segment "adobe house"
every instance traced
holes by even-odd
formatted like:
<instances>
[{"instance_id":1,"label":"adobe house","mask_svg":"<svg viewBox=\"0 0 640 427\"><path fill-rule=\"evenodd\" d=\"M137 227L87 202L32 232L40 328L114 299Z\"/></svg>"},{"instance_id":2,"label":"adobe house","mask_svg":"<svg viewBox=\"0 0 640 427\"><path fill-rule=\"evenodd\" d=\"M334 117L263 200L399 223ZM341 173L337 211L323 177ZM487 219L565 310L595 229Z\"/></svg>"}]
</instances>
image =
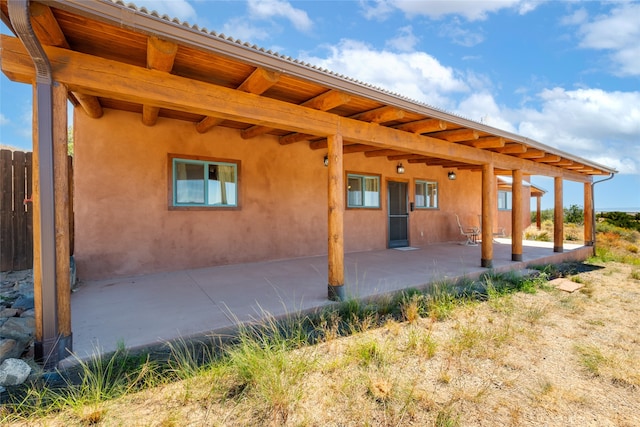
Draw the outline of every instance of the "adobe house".
<instances>
[{"instance_id":1,"label":"adobe house","mask_svg":"<svg viewBox=\"0 0 640 427\"><path fill-rule=\"evenodd\" d=\"M506 214L512 241L512 260L522 259L522 230L529 222L530 187L522 183L531 175L553 176L556 213L554 251L562 252L562 188L564 179L584 183L585 242L593 244L593 178L617 171L524 137L468 120L331 72L119 2L104 0L33 1L25 0L0 0L3 21L14 34L2 36L2 71L12 80L34 86L34 221L36 317L36 355L51 367L72 348L69 295L70 215L66 153L68 100L74 105L74 253L78 277L84 280L217 265L320 255L327 255L328 298L344 298L344 253L410 245L418 247L461 239L454 214L467 224L482 222L481 267L492 268L493 254L492 234ZM498 179L504 176L511 177L511 210L498 213Z\"/></svg>"}]
</instances>

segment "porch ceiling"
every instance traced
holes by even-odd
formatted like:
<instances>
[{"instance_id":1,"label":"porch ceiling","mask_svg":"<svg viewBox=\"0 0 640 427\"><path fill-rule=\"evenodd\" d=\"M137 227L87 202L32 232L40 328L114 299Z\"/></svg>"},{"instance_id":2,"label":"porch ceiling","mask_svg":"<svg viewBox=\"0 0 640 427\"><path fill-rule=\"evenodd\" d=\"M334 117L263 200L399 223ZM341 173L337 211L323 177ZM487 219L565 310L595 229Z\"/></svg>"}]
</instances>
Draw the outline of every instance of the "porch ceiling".
<instances>
[{"instance_id":1,"label":"porch ceiling","mask_svg":"<svg viewBox=\"0 0 640 427\"><path fill-rule=\"evenodd\" d=\"M456 116L367 85L213 33L139 9L108 1L70 0L61 4L56 1L32 2L31 11L34 30L43 45L58 47L46 50L54 65L54 76L67 85L71 102L99 121L104 108L138 112L146 125L153 126L159 117L192 122L198 132L204 133L217 125L237 129L246 140L266 133L280 137L280 144L305 143L313 150L326 150L326 133L320 124L305 130L303 113L318 122L327 122L327 129L347 123L353 131L344 133L344 153L372 157L383 156L390 160L462 169L479 170L482 163L493 160L497 174L523 169L525 173L552 176L587 182L595 175L605 175L616 171L525 138ZM124 95L125 87L118 87L117 81L101 82L99 77L81 82L77 75L72 76L68 66L79 60L89 67L88 58L99 59L92 71L96 77L100 66L116 68L119 75L136 85L138 80L161 87L179 89L186 82L197 82L207 93L222 89L219 96L234 93L238 96L228 103L252 103L245 109L223 110L209 101L206 108L176 99L174 103L163 99L159 90L145 92L141 89L138 96ZM3 35L3 71L11 80L29 83L34 81L33 69L9 37ZM3 21L9 25L7 0L0 0ZM264 111L278 107L282 120ZM357 128L359 122L375 126ZM289 112L292 118L287 121L285 112Z\"/></svg>"}]
</instances>

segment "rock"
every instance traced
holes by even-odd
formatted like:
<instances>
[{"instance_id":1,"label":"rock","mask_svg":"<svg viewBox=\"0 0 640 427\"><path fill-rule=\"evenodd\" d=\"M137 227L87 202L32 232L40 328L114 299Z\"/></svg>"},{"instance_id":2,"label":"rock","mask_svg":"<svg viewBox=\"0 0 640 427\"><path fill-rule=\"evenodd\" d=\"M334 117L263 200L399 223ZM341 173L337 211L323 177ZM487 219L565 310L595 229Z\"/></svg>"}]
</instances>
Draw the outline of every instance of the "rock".
<instances>
[{"instance_id":1,"label":"rock","mask_svg":"<svg viewBox=\"0 0 640 427\"><path fill-rule=\"evenodd\" d=\"M21 295L28 298L33 298L34 296L34 289L32 280L30 278L30 281L26 282L20 282L17 286L17 292Z\"/></svg>"},{"instance_id":2,"label":"rock","mask_svg":"<svg viewBox=\"0 0 640 427\"><path fill-rule=\"evenodd\" d=\"M20 317L30 317L34 318L35 316L35 309L30 309L25 311L20 314Z\"/></svg>"},{"instance_id":3,"label":"rock","mask_svg":"<svg viewBox=\"0 0 640 427\"><path fill-rule=\"evenodd\" d=\"M13 317L7 320L0 328L0 337L11 338L23 341L29 341L34 334L35 326L35 319L30 317L23 318Z\"/></svg>"},{"instance_id":4,"label":"rock","mask_svg":"<svg viewBox=\"0 0 640 427\"><path fill-rule=\"evenodd\" d=\"M0 317L14 317L18 315L19 311L18 309L10 308L7 308L0 310Z\"/></svg>"},{"instance_id":5,"label":"rock","mask_svg":"<svg viewBox=\"0 0 640 427\"><path fill-rule=\"evenodd\" d=\"M19 309L28 310L34 308L34 298L32 297L21 296L12 304L12 308Z\"/></svg>"},{"instance_id":6,"label":"rock","mask_svg":"<svg viewBox=\"0 0 640 427\"><path fill-rule=\"evenodd\" d=\"M0 386L13 386L22 384L28 377L31 371L31 367L25 362L19 359L9 358L4 361L0 366Z\"/></svg>"},{"instance_id":7,"label":"rock","mask_svg":"<svg viewBox=\"0 0 640 427\"><path fill-rule=\"evenodd\" d=\"M0 338L0 363L7 359L12 358L17 358L21 356L25 349L25 345L23 343L19 343L13 339L4 339Z\"/></svg>"}]
</instances>

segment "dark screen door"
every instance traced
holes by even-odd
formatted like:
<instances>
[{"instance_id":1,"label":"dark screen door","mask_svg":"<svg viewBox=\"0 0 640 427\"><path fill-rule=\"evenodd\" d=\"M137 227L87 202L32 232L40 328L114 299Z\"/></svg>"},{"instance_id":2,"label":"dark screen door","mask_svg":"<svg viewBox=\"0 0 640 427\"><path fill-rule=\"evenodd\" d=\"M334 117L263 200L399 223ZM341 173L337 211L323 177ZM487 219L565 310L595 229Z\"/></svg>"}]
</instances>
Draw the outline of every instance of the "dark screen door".
<instances>
[{"instance_id":1,"label":"dark screen door","mask_svg":"<svg viewBox=\"0 0 640 427\"><path fill-rule=\"evenodd\" d=\"M388 181L389 213L389 247L391 248L408 246L408 196L407 192L408 188L407 183Z\"/></svg>"}]
</instances>

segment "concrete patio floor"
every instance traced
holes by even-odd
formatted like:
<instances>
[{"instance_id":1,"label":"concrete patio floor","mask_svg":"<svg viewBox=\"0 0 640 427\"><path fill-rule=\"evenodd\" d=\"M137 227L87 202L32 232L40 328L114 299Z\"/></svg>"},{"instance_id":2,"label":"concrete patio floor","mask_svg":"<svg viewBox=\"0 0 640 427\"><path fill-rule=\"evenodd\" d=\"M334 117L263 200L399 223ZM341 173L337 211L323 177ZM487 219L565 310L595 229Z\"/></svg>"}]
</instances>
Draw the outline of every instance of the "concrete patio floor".
<instances>
[{"instance_id":1,"label":"concrete patio floor","mask_svg":"<svg viewBox=\"0 0 640 427\"><path fill-rule=\"evenodd\" d=\"M311 310L332 304L327 298L327 256L305 258L195 269L133 277L82 283L71 299L74 354L83 359L97 352L108 353L115 350L119 344L131 349L150 347L180 338L189 339L228 331L240 322L258 320L267 313L276 317L300 311ZM347 295L356 298L364 298L410 288L419 288L441 280L454 281L463 277L475 277L488 270L480 266L481 246L464 246L457 243L444 243L408 250L385 250L345 254L345 278ZM493 271L500 272L523 269L528 266L588 258L593 248L576 245L564 245L564 253L553 253L552 243L524 242L523 262L511 262L511 242L507 239L497 239L494 243Z\"/></svg>"}]
</instances>

